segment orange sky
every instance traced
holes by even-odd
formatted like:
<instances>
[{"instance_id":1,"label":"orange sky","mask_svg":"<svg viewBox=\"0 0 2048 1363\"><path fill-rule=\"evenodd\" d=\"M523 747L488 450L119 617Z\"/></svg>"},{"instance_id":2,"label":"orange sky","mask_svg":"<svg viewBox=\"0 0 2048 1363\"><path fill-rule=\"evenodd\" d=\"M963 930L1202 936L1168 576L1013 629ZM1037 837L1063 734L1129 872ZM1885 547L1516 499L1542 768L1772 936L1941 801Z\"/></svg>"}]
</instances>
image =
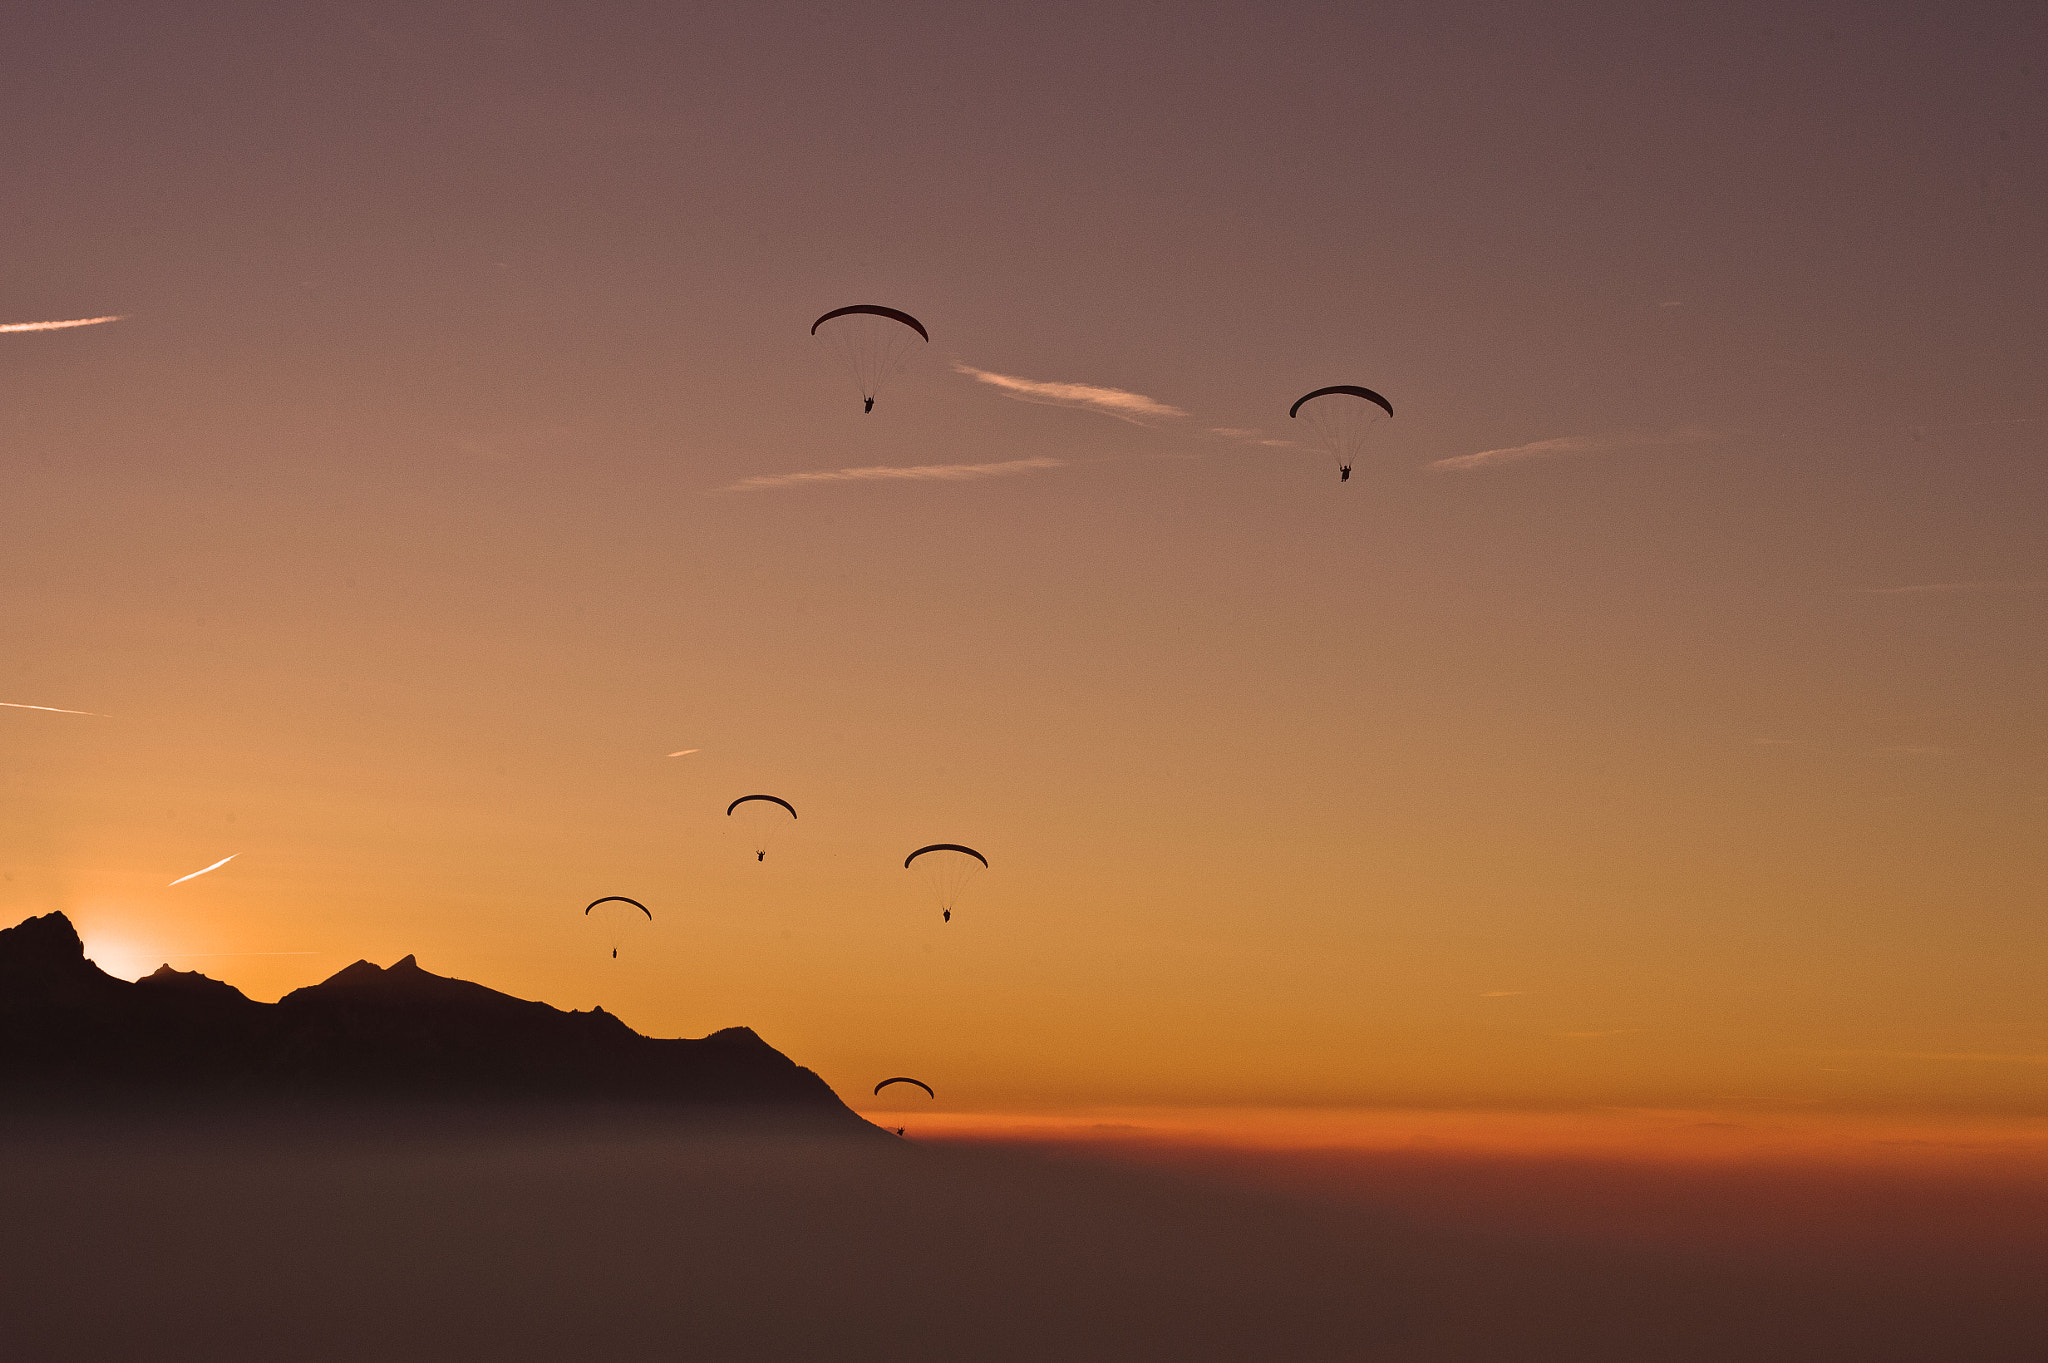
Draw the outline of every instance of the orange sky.
<instances>
[{"instance_id":1,"label":"orange sky","mask_svg":"<svg viewBox=\"0 0 2048 1363\"><path fill-rule=\"evenodd\" d=\"M0 709L0 918L65 910L109 969L198 968L269 999L362 957L421 965L671 1036L748 1024L851 1097L890 1073L925 1077L955 1113L1124 1108L1699 1109L2033 1120L2048 1106L2048 753L2043 357L2043 18L2009 6L1912 14L1575 8L1541 20L1449 6L1369 19L1353 7L1129 13L891 8L884 20L761 7L722 17L652 6L387 5L314 15L232 6L34 15L0 55L12 169L0 187L1 323L123 315L117 323L0 337L8 486L0 505L0 701L94 713ZM934 338L870 414L804 329L824 309L861 300L909 308ZM1398 412L1352 481L1285 440L1294 396L1337 382L1372 384ZM981 847L994 866L944 925L901 857L942 839ZM755 790L788 797L800 823L759 865L721 811ZM1136 393L1182 416L1034 403L973 373ZM612 962L578 910L605 893L640 898L657 916ZM734 484L806 471L1006 465L993 475Z\"/></svg>"}]
</instances>

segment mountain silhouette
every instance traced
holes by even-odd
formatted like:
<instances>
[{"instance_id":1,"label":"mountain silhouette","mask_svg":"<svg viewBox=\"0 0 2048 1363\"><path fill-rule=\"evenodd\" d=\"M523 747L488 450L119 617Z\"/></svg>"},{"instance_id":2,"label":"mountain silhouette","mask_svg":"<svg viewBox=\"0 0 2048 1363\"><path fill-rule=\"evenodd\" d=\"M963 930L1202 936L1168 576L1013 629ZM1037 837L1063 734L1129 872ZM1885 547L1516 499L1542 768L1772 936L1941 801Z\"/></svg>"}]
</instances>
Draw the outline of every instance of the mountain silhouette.
<instances>
[{"instance_id":1,"label":"mountain silhouette","mask_svg":"<svg viewBox=\"0 0 2048 1363\"><path fill-rule=\"evenodd\" d=\"M655 1039L640 1035L601 1008L568 1012L423 970L411 955L385 969L362 960L273 1004L258 1003L224 982L167 966L133 983L111 977L84 956L82 940L63 913L51 913L0 931L0 1110L83 1103L95 1105L321 1104L364 1101L503 1104L679 1106L702 1110L749 1110L854 1130L877 1131L852 1112L816 1074L793 1063L745 1027L728 1028L701 1039Z\"/></svg>"}]
</instances>

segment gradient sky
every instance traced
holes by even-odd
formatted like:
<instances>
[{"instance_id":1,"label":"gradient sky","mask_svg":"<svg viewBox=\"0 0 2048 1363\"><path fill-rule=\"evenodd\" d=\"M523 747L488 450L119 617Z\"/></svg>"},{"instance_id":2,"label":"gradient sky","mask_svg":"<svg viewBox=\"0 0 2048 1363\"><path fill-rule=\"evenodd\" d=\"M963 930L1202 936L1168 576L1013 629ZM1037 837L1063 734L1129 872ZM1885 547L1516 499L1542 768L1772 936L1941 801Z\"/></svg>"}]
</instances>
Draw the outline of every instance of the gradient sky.
<instances>
[{"instance_id":1,"label":"gradient sky","mask_svg":"<svg viewBox=\"0 0 2048 1363\"><path fill-rule=\"evenodd\" d=\"M65 910L115 973L198 968L269 999L358 959L397 959L676 1036L744 1023L851 1095L908 1072L966 1110L1091 1106L1705 1106L2040 1115L2048 1111L2047 385L2048 17L2038 6L985 6L462 5L46 5L14 17L1 55L0 324L120 315L98 326L0 336L0 702L93 712L0 709L0 918ZM805 328L820 311L870 300L916 312L934 339L867 415ZM1293 397L1342 381L1379 388L1399 413L1351 482L1286 440ZM980 846L994 866L945 926L900 858L939 839ZM759 865L721 811L757 789L792 800L799 826ZM972 373L1138 393L1180 416L1036 403ZM657 914L614 963L578 910L598 894L631 894ZM797 472L1006 464L983 475L754 482Z\"/></svg>"}]
</instances>

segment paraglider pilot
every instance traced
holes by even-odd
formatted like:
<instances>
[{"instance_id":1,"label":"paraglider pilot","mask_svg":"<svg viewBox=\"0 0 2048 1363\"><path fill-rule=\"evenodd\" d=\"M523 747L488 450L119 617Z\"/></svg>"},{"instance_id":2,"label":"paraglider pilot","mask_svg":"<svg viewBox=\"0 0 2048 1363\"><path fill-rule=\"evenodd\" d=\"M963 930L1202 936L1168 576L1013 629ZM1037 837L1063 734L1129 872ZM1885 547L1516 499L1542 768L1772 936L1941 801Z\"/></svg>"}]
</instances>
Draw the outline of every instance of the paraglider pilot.
<instances>
[{"instance_id":1,"label":"paraglider pilot","mask_svg":"<svg viewBox=\"0 0 2048 1363\"><path fill-rule=\"evenodd\" d=\"M871 413L873 408L874 398L867 396L864 400L864 412Z\"/></svg>"},{"instance_id":2,"label":"paraglider pilot","mask_svg":"<svg viewBox=\"0 0 2048 1363\"><path fill-rule=\"evenodd\" d=\"M950 909L942 910L942 921L949 923L950 921Z\"/></svg>"},{"instance_id":3,"label":"paraglider pilot","mask_svg":"<svg viewBox=\"0 0 2048 1363\"><path fill-rule=\"evenodd\" d=\"M1349 464L1340 465L1340 482L1347 481L1351 475L1352 469Z\"/></svg>"}]
</instances>

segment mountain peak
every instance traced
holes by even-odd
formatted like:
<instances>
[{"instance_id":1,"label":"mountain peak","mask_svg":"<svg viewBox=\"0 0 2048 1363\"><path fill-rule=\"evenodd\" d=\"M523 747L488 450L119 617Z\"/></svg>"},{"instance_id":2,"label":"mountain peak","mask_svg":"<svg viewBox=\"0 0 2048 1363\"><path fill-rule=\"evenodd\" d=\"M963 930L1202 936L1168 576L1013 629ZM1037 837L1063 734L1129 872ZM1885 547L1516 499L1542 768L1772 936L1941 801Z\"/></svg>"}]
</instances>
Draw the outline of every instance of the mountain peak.
<instances>
[{"instance_id":1,"label":"mountain peak","mask_svg":"<svg viewBox=\"0 0 2048 1363\"><path fill-rule=\"evenodd\" d=\"M137 981L138 985L179 990L191 994L249 1002L247 996L233 986L196 971L179 971L164 963L154 972Z\"/></svg>"},{"instance_id":2,"label":"mountain peak","mask_svg":"<svg viewBox=\"0 0 2048 1363\"><path fill-rule=\"evenodd\" d=\"M15 959L34 958L52 961L83 961L83 942L67 916L59 910L45 915L29 918L12 928L0 929L0 955Z\"/></svg>"},{"instance_id":3,"label":"mountain peak","mask_svg":"<svg viewBox=\"0 0 2048 1363\"><path fill-rule=\"evenodd\" d=\"M418 965L415 955L408 955L384 969L361 959L318 984L291 992L281 1002L296 1007L317 1007L329 1003L374 1001L380 1007L424 1008L474 1013L479 1010L504 1014L507 1010L552 1012L547 1005L519 999L479 984L429 972Z\"/></svg>"},{"instance_id":4,"label":"mountain peak","mask_svg":"<svg viewBox=\"0 0 2048 1363\"><path fill-rule=\"evenodd\" d=\"M84 956L83 941L66 915L59 911L27 919L12 928L0 930L0 1007L50 1003L72 1005L99 997L109 989L124 986Z\"/></svg>"},{"instance_id":5,"label":"mountain peak","mask_svg":"<svg viewBox=\"0 0 2048 1363\"><path fill-rule=\"evenodd\" d=\"M359 959L313 987L322 989L334 986L346 987L380 983L384 974L383 970L365 959Z\"/></svg>"}]
</instances>

